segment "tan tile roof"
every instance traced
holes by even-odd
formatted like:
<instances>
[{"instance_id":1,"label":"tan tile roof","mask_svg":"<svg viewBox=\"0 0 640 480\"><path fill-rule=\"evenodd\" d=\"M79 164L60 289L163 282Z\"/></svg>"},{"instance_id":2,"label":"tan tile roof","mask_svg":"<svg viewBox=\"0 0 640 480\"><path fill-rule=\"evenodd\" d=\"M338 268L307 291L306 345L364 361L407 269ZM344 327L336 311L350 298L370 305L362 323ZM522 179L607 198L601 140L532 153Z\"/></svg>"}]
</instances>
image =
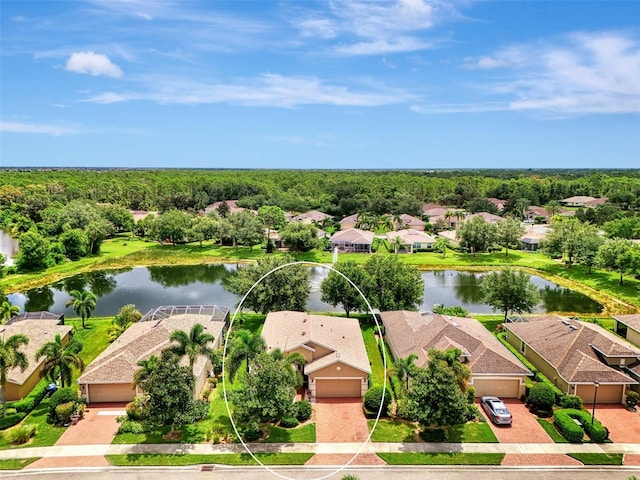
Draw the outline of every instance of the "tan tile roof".
<instances>
[{"instance_id":1,"label":"tan tile roof","mask_svg":"<svg viewBox=\"0 0 640 480\"><path fill-rule=\"evenodd\" d=\"M628 327L640 332L640 314L629 314L627 315L612 315L613 318L624 324Z\"/></svg>"},{"instance_id":2,"label":"tan tile roof","mask_svg":"<svg viewBox=\"0 0 640 480\"><path fill-rule=\"evenodd\" d=\"M356 213L343 218L344 219L341 219L339 223L344 225L345 224L356 224L359 216L360 215Z\"/></svg>"},{"instance_id":3,"label":"tan tile roof","mask_svg":"<svg viewBox=\"0 0 640 480\"><path fill-rule=\"evenodd\" d=\"M437 206L433 206L432 208L428 208L423 210L423 214L426 216L431 217L436 217L441 216L446 214L449 209L445 207Z\"/></svg>"},{"instance_id":4,"label":"tan tile roof","mask_svg":"<svg viewBox=\"0 0 640 480\"><path fill-rule=\"evenodd\" d=\"M467 221L471 220L476 217L481 217L486 221L489 223L497 223L503 221L504 219L503 217L486 212L477 212L479 213L470 214L465 216L464 220Z\"/></svg>"},{"instance_id":5,"label":"tan tile roof","mask_svg":"<svg viewBox=\"0 0 640 480\"><path fill-rule=\"evenodd\" d=\"M425 226L426 226L426 222L420 219L407 214L400 214L400 225L396 225L396 227L403 228L409 227L410 228L418 228L423 231Z\"/></svg>"},{"instance_id":6,"label":"tan tile roof","mask_svg":"<svg viewBox=\"0 0 640 480\"><path fill-rule=\"evenodd\" d=\"M350 229L341 230L333 234L330 239L331 242L345 242L352 243L371 244L375 236L373 232L363 230L355 228L348 228Z\"/></svg>"},{"instance_id":7,"label":"tan tile roof","mask_svg":"<svg viewBox=\"0 0 640 480\"><path fill-rule=\"evenodd\" d=\"M389 240L392 240L396 237L400 237L403 242L407 245L417 243L435 243L435 239L431 236L423 232L411 229L404 229L406 230L393 231L387 232L386 235Z\"/></svg>"},{"instance_id":8,"label":"tan tile roof","mask_svg":"<svg viewBox=\"0 0 640 480\"><path fill-rule=\"evenodd\" d=\"M169 336L175 330L182 330L188 333L195 324L200 323L205 326L205 332L214 336L217 341L221 338L225 324L224 320L212 319L211 315L204 314L200 315L187 313L174 315L164 318L137 322L132 325L92 362L78 380L78 384L125 383L131 383L135 372L140 368L137 363L153 355L160 356L162 350L170 345ZM193 366L197 377L206 366L206 359L201 356ZM188 360L184 357L183 364L188 365Z\"/></svg>"},{"instance_id":9,"label":"tan tile roof","mask_svg":"<svg viewBox=\"0 0 640 480\"><path fill-rule=\"evenodd\" d=\"M292 221L305 223L320 222L328 218L332 218L332 216L324 213L317 210L312 210L295 216L290 220Z\"/></svg>"},{"instance_id":10,"label":"tan tile roof","mask_svg":"<svg viewBox=\"0 0 640 480\"><path fill-rule=\"evenodd\" d=\"M23 334L29 338L29 343L25 346L21 346L19 350L26 355L29 363L28 367L23 371L18 368L14 368L9 370L7 378L10 383L21 385L38 369L44 361L44 357L37 361L35 355L38 349L44 344L55 340L56 333L63 338L71 332L73 327L69 325L65 325L61 324L61 319L55 318L31 319L23 316L12 319L10 323L5 325L0 325L0 332L6 341L10 336L17 334Z\"/></svg>"},{"instance_id":11,"label":"tan tile roof","mask_svg":"<svg viewBox=\"0 0 640 480\"><path fill-rule=\"evenodd\" d=\"M269 350L278 348L285 353L301 346L319 345L327 348L333 352L328 355L305 365L305 373L309 374L325 366L339 361L367 373L371 372L370 366L358 320L353 318L311 315L304 312L288 311L270 312L267 316L261 334L264 339Z\"/></svg>"},{"instance_id":12,"label":"tan tile roof","mask_svg":"<svg viewBox=\"0 0 640 480\"><path fill-rule=\"evenodd\" d=\"M558 316L542 316L538 317L529 317L529 322L507 323L505 326L557 369L561 376L570 383L583 382L591 383L596 380L606 383L635 383L629 376L607 365L599 359L599 354L611 357L634 357L640 360L640 350L597 325L569 319Z\"/></svg>"},{"instance_id":13,"label":"tan tile roof","mask_svg":"<svg viewBox=\"0 0 640 480\"><path fill-rule=\"evenodd\" d=\"M474 319L430 314L426 315L416 312L400 310L380 313L385 329L385 336L396 358L405 358L410 354L417 354L418 358L415 363L419 367L428 363L428 352L431 348L446 349L451 347L460 348L468 358L468 366L473 374L502 374L531 375L530 371L479 322Z\"/></svg>"}]
</instances>

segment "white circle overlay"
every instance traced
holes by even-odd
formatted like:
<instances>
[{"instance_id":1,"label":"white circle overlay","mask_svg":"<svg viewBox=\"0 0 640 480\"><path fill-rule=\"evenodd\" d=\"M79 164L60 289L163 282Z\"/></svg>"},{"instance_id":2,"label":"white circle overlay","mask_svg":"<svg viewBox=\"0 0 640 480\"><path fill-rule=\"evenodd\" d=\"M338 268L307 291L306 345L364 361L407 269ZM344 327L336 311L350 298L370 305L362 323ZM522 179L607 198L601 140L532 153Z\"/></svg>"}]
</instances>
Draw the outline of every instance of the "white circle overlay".
<instances>
[{"instance_id":1,"label":"white circle overlay","mask_svg":"<svg viewBox=\"0 0 640 480\"><path fill-rule=\"evenodd\" d=\"M238 438L249 455L260 465L266 470L272 474L284 480L298 480L283 475L273 470L267 465L263 464L252 452L239 433L231 412L227 394L226 383L225 362L227 351L227 347L232 327L236 317L246 299L256 286L271 274L279 270L293 265L316 266L329 269L343 277L359 294L365 301L370 313L374 320L379 332L380 332L380 325L373 310L370 303L359 288L346 276L341 272L329 265L311 261L296 261L284 264L274 268L258 279L245 294L237 306L225 336L222 362L223 390L226 409L233 428ZM387 378L386 379L387 362L385 349L382 347L383 366L385 374L383 376L383 386L381 402L375 420L374 424L367 438L349 461L337 469L323 476L309 480L324 480L342 471L350 465L364 449L369 442L381 416L382 409L384 405L384 396L386 392Z\"/></svg>"}]
</instances>

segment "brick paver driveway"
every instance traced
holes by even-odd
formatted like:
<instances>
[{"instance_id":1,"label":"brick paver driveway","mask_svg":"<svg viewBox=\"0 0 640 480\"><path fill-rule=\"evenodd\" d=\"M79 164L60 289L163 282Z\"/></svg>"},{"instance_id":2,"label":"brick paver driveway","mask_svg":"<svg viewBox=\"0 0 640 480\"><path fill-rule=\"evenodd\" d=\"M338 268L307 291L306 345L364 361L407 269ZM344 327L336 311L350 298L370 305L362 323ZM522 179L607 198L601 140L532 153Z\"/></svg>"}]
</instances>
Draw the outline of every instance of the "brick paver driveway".
<instances>
[{"instance_id":1,"label":"brick paver driveway","mask_svg":"<svg viewBox=\"0 0 640 480\"><path fill-rule=\"evenodd\" d=\"M496 426L488 419L478 400L477 405L487 420L500 443L553 443L553 441L537 421L535 416L531 414L523 403L516 399L504 399L503 401L511 413L513 418L511 426Z\"/></svg>"},{"instance_id":2,"label":"brick paver driveway","mask_svg":"<svg viewBox=\"0 0 640 480\"><path fill-rule=\"evenodd\" d=\"M610 439L615 443L636 443L640 442L640 409L634 412L627 410L622 404L598 404L595 409L595 416L603 425L609 429L610 435ZM590 412L592 412L593 404L585 404L584 407Z\"/></svg>"}]
</instances>

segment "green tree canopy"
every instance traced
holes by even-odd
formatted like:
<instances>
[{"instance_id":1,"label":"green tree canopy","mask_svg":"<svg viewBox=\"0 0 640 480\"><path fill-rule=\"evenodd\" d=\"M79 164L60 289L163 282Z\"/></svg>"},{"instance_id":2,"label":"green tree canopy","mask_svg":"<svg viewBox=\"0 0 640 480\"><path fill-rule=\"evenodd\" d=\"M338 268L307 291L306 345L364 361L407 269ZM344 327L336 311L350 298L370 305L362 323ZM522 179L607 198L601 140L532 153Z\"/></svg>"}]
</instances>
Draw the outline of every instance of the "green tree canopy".
<instances>
[{"instance_id":1,"label":"green tree canopy","mask_svg":"<svg viewBox=\"0 0 640 480\"><path fill-rule=\"evenodd\" d=\"M0 324L4 324L8 322L12 318L20 313L20 308L11 304L10 302L5 300L0 305Z\"/></svg>"},{"instance_id":2,"label":"green tree canopy","mask_svg":"<svg viewBox=\"0 0 640 480\"><path fill-rule=\"evenodd\" d=\"M261 353L265 351L266 347L264 339L258 334L245 329L241 329L236 332L229 343L228 354L228 371L230 379L233 383L236 375L243 363L245 364L246 372L250 372L251 362Z\"/></svg>"},{"instance_id":3,"label":"green tree canopy","mask_svg":"<svg viewBox=\"0 0 640 480\"><path fill-rule=\"evenodd\" d=\"M35 228L19 236L19 249L15 257L15 266L20 271L40 270L48 267L50 248L49 241L44 237L38 233Z\"/></svg>"},{"instance_id":4,"label":"green tree canopy","mask_svg":"<svg viewBox=\"0 0 640 480\"><path fill-rule=\"evenodd\" d=\"M505 256L508 256L509 248L516 249L520 246L520 238L525 234L525 228L519 220L508 217L501 221L496 226L496 241L505 247Z\"/></svg>"},{"instance_id":5,"label":"green tree canopy","mask_svg":"<svg viewBox=\"0 0 640 480\"><path fill-rule=\"evenodd\" d=\"M539 295L536 287L530 281L530 276L522 271L516 270L510 267L506 267L499 271L491 272L484 276L481 287L483 302L492 307L494 311L503 311L505 322L510 311L520 313L527 312L531 312L536 305L539 299Z\"/></svg>"},{"instance_id":6,"label":"green tree canopy","mask_svg":"<svg viewBox=\"0 0 640 480\"><path fill-rule=\"evenodd\" d=\"M397 256L390 256L374 255L369 258L363 266L370 279L365 286L366 291L363 291L373 306L383 311L388 310L414 310L421 304L424 293L424 283L418 270L411 265L401 263Z\"/></svg>"},{"instance_id":7,"label":"green tree canopy","mask_svg":"<svg viewBox=\"0 0 640 480\"><path fill-rule=\"evenodd\" d=\"M300 222L294 222L288 224L283 228L279 232L280 237L286 247L295 252L306 252L320 246L320 240L317 235L318 231L316 226L312 224L307 224Z\"/></svg>"},{"instance_id":8,"label":"green tree canopy","mask_svg":"<svg viewBox=\"0 0 640 480\"><path fill-rule=\"evenodd\" d=\"M496 226L488 222L483 217L477 216L468 221L464 221L460 223L456 231L456 237L460 239L461 244L465 245L473 253L485 251L495 243L497 239L496 232Z\"/></svg>"},{"instance_id":9,"label":"green tree canopy","mask_svg":"<svg viewBox=\"0 0 640 480\"><path fill-rule=\"evenodd\" d=\"M243 307L264 314L274 310L287 310L304 311L310 292L310 271L300 263L284 267L282 266L293 261L290 257L269 257L259 258L255 265L239 268L236 275L225 278L224 287L232 293L243 296L264 276L269 272L278 267L282 267L266 277L255 286L244 302Z\"/></svg>"},{"instance_id":10,"label":"green tree canopy","mask_svg":"<svg viewBox=\"0 0 640 480\"><path fill-rule=\"evenodd\" d=\"M631 240L618 238L608 240L599 248L596 259L597 264L604 268L617 272L619 275L619 284L623 286L623 275L637 272L640 268L640 250Z\"/></svg>"},{"instance_id":11,"label":"green tree canopy","mask_svg":"<svg viewBox=\"0 0 640 480\"><path fill-rule=\"evenodd\" d=\"M112 325L107 333L111 342L117 338L132 324L138 321L142 318L142 313L135 308L135 305L131 304L127 304L122 307L121 308L112 321Z\"/></svg>"},{"instance_id":12,"label":"green tree canopy","mask_svg":"<svg viewBox=\"0 0 640 480\"><path fill-rule=\"evenodd\" d=\"M82 350L83 346L78 340L71 338L67 344L63 344L60 334L56 334L54 341L48 342L41 346L36 353L36 359L45 358L41 368L41 375L55 382L59 376L63 388L72 384L73 368L76 368L79 372L83 372L85 367L83 359L79 356L79 352Z\"/></svg>"},{"instance_id":13,"label":"green tree canopy","mask_svg":"<svg viewBox=\"0 0 640 480\"><path fill-rule=\"evenodd\" d=\"M251 248L255 245L261 243L265 237L264 227L260 219L253 213L249 211L241 211L228 215L227 218L233 227L232 236L234 242L234 246L243 245Z\"/></svg>"},{"instance_id":14,"label":"green tree canopy","mask_svg":"<svg viewBox=\"0 0 640 480\"><path fill-rule=\"evenodd\" d=\"M164 212L153 221L150 231L152 239L160 242L169 241L174 245L185 241L188 232L192 226L193 218L185 212L175 209L171 209Z\"/></svg>"},{"instance_id":15,"label":"green tree canopy","mask_svg":"<svg viewBox=\"0 0 640 480\"><path fill-rule=\"evenodd\" d=\"M174 330L170 335L170 340L174 343L168 348L171 352L180 358L184 356L188 358L190 368L193 372L194 365L199 355L201 355L211 359L214 355L212 346L210 345L215 339L213 335L205 332L205 326L199 323L195 323L188 334L181 330Z\"/></svg>"},{"instance_id":16,"label":"green tree canopy","mask_svg":"<svg viewBox=\"0 0 640 480\"><path fill-rule=\"evenodd\" d=\"M352 312L359 311L367 311L367 306L365 300L351 284L341 275L331 270L320 285L322 302L323 301L335 307L340 303L344 309L348 318ZM338 262L333 268L349 278L364 294L368 290L371 279L363 267L352 261Z\"/></svg>"}]
</instances>

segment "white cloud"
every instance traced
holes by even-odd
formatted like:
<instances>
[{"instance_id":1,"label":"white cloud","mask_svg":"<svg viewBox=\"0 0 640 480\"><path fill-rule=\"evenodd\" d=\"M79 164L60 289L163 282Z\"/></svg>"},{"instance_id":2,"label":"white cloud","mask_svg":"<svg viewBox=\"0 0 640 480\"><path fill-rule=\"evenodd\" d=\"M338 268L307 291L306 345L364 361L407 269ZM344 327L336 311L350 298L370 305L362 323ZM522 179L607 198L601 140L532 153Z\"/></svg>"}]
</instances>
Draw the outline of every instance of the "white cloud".
<instances>
[{"instance_id":1,"label":"white cloud","mask_svg":"<svg viewBox=\"0 0 640 480\"><path fill-rule=\"evenodd\" d=\"M342 85L329 84L315 77L291 77L269 73L256 78L233 84L226 83L201 83L185 79L150 77L143 80L145 91L123 93L105 92L85 99L85 101L103 104L128 101L151 101L161 104L204 104L225 103L249 106L263 106L289 108L298 106L315 104L339 106L377 106L411 102L416 100L415 96L402 91L378 86L374 87L369 86L361 91Z\"/></svg>"},{"instance_id":2,"label":"white cloud","mask_svg":"<svg viewBox=\"0 0 640 480\"><path fill-rule=\"evenodd\" d=\"M66 68L69 71L97 76L103 75L118 78L123 77L123 72L117 65L113 64L109 58L105 55L96 53L92 51L74 52L67 61Z\"/></svg>"},{"instance_id":3,"label":"white cloud","mask_svg":"<svg viewBox=\"0 0 640 480\"><path fill-rule=\"evenodd\" d=\"M36 134L44 134L54 136L58 136L78 133L78 128L74 126L68 127L64 127L52 125L12 122L0 121L0 131L4 132Z\"/></svg>"},{"instance_id":4,"label":"white cloud","mask_svg":"<svg viewBox=\"0 0 640 480\"><path fill-rule=\"evenodd\" d=\"M342 55L377 55L416 51L431 48L431 44L419 40L411 37L399 37L392 39L382 39L369 42L362 42L336 47L335 51Z\"/></svg>"}]
</instances>

